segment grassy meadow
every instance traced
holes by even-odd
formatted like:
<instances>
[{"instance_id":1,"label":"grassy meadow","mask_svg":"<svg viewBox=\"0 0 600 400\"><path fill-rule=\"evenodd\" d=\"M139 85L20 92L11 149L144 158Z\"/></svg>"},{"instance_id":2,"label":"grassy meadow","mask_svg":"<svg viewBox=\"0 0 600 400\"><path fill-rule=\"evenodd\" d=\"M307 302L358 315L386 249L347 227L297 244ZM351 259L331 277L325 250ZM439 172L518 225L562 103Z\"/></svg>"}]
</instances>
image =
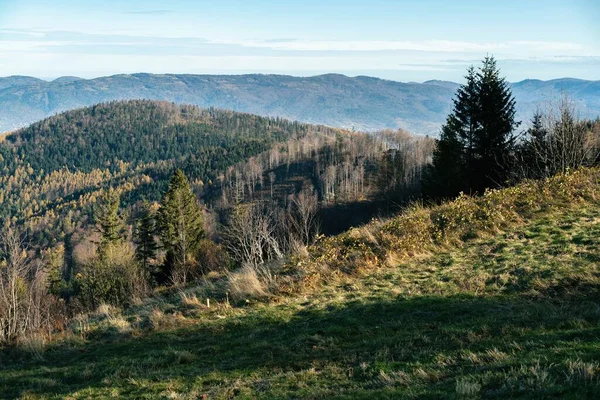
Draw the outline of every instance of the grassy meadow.
<instances>
[{"instance_id":1,"label":"grassy meadow","mask_svg":"<svg viewBox=\"0 0 600 400\"><path fill-rule=\"evenodd\" d=\"M277 269L254 276L211 276L198 286L165 292L124 311L105 305L92 315L82 316L63 333L54 338L32 338L17 348L0 350L0 393L2 398L46 399L115 398L150 399L270 399L477 398L600 398L600 171L585 170L541 182L530 182L474 199L465 197L434 207L414 207L395 219L374 222L332 238L322 238L315 245Z\"/></svg>"}]
</instances>

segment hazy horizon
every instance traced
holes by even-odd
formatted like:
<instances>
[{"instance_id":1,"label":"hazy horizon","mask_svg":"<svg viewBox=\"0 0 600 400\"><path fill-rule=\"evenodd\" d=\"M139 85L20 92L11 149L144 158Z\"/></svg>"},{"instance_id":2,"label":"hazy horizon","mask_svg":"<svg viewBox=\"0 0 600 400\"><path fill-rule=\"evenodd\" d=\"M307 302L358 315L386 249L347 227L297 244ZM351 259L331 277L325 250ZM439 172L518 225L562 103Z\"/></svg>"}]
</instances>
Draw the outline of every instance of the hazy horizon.
<instances>
[{"instance_id":1,"label":"hazy horizon","mask_svg":"<svg viewBox=\"0 0 600 400\"><path fill-rule=\"evenodd\" d=\"M72 75L64 75L53 77L36 76L15 74L13 75L0 76L2 79L21 76L24 77L29 77L42 80L47 82L51 82L63 78L73 78L87 80L91 80L121 75L141 75L146 74L159 76L162 75L195 75L218 76L233 76L256 75L266 75L283 76L295 78L310 78L327 75L341 75L349 78L366 77L392 81L400 83L412 83L421 84L432 81L440 81L460 84L463 80L453 80L439 79L435 78L418 81L410 80L412 81L377 76L367 71L354 73L350 72L344 73L334 72L310 73L303 74L302 71L286 73L275 73L254 71L225 73L220 73L216 72L212 73L155 73L140 71L129 73L120 73L87 77ZM546 82L550 81L568 79L588 81L600 81L600 79L587 79L570 76L564 76L560 77L547 79L541 79L534 77L530 77L519 80L511 81L507 81L510 83L516 83L528 80L536 80Z\"/></svg>"},{"instance_id":2,"label":"hazy horizon","mask_svg":"<svg viewBox=\"0 0 600 400\"><path fill-rule=\"evenodd\" d=\"M174 0L168 3L160 0L105 1L101 2L66 0L50 2L39 0L5 0L0 3L0 76L19 75L51 79L63 76L78 76L86 79L117 74L146 72L152 73L237 75L243 73L255 73L308 76L330 73L371 76L403 82L421 82L434 79L460 82L468 65L477 63L487 54L494 55L503 74L512 82L530 78L545 80L567 77L592 80L600 79L600 28L594 19L600 12L600 3L589 0L559 1L505 1L501 3L484 3L472 0L446 1L396 1L374 0L366 4L360 1L290 1L283 4L263 0L247 1L226 0L218 2Z\"/></svg>"}]
</instances>

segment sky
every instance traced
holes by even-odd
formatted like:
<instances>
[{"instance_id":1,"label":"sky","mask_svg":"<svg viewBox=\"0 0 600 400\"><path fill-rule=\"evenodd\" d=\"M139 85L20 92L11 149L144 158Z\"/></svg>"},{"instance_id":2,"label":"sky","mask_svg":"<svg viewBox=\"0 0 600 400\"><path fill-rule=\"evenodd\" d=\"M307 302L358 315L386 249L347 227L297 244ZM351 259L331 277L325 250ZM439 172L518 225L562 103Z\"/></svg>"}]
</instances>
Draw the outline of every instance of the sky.
<instances>
[{"instance_id":1,"label":"sky","mask_svg":"<svg viewBox=\"0 0 600 400\"><path fill-rule=\"evenodd\" d=\"M26 75L49 79L65 76L94 77L135 72L213 74L271 73L308 76L326 73L342 73L349 76L366 75L401 81L422 81L434 79L462 82L467 66L478 63L486 55L494 55L509 82L532 78L545 80L564 77L600 80L600 0L507 0L501 1L443 0L370 0L366 1L348 0L213 0L0 0L0 76Z\"/></svg>"}]
</instances>

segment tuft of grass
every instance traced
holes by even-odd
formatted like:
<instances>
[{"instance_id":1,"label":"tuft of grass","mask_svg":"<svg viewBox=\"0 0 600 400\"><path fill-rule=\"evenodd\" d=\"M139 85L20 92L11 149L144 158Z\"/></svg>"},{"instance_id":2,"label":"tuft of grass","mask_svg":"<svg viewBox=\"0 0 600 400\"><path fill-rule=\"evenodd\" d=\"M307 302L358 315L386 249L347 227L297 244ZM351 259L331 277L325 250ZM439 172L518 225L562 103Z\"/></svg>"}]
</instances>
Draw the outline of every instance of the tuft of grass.
<instances>
[{"instance_id":1,"label":"tuft of grass","mask_svg":"<svg viewBox=\"0 0 600 400\"><path fill-rule=\"evenodd\" d=\"M255 265L245 264L241 269L227 273L228 281L228 291L229 295L233 301L240 301L244 300L265 298L271 295L271 290L276 284L276 277L269 265Z\"/></svg>"},{"instance_id":2,"label":"tuft of grass","mask_svg":"<svg viewBox=\"0 0 600 400\"><path fill-rule=\"evenodd\" d=\"M567 381L571 384L582 384L584 385L597 384L600 379L600 365L597 361L585 362L579 359L577 360L567 360L566 364L567 368Z\"/></svg>"},{"instance_id":3,"label":"tuft of grass","mask_svg":"<svg viewBox=\"0 0 600 400\"><path fill-rule=\"evenodd\" d=\"M481 388L481 384L478 383L469 378L461 378L456 381L456 394L457 398L462 399L472 399L480 397Z\"/></svg>"},{"instance_id":4,"label":"tuft of grass","mask_svg":"<svg viewBox=\"0 0 600 400\"><path fill-rule=\"evenodd\" d=\"M18 343L18 348L22 349L27 353L33 358L42 362L43 358L43 354L46 348L47 344L47 338L43 334L37 333L20 339Z\"/></svg>"},{"instance_id":5,"label":"tuft of grass","mask_svg":"<svg viewBox=\"0 0 600 400\"><path fill-rule=\"evenodd\" d=\"M180 295L181 297L181 301L183 305L190 307L202 307L203 305L201 301L197 296L196 294L190 294L183 292L182 291Z\"/></svg>"}]
</instances>

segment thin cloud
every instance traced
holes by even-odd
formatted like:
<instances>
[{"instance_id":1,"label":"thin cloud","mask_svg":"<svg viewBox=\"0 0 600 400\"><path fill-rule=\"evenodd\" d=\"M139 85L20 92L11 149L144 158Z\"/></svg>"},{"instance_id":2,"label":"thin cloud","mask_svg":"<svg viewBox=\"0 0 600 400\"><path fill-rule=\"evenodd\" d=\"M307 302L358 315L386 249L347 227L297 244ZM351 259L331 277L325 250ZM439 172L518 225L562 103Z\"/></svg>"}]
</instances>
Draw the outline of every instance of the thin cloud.
<instances>
[{"instance_id":1,"label":"thin cloud","mask_svg":"<svg viewBox=\"0 0 600 400\"><path fill-rule=\"evenodd\" d=\"M541 77L554 77L561 71L571 72L574 68L579 68L581 76L592 77L600 55L600 48L593 46L587 47L576 43L523 41L489 42L436 40L420 41L324 41L275 37L264 40L214 40L197 37L173 37L133 34L125 32L87 33L69 31L13 30L0 30L0 75L23 74L42 76L76 75L95 76L125 72L186 73L223 73L241 71L274 71L278 73L320 72L369 71L391 71L386 76L401 80L421 80L433 78L451 80L461 80L465 65L478 63L486 53L493 54L514 80L527 77L534 71ZM166 10L139 10L145 12ZM519 75L515 76L511 71L516 71Z\"/></svg>"},{"instance_id":2,"label":"thin cloud","mask_svg":"<svg viewBox=\"0 0 600 400\"><path fill-rule=\"evenodd\" d=\"M413 51L443 53L460 53L485 52L496 53L500 52L507 53L518 53L527 54L532 52L537 53L573 54L592 53L600 53L597 49L593 49L577 43L563 42L523 41L514 41L495 43L439 40L417 41L309 41L293 40L287 41L282 40L278 41L239 41L226 43L242 45L246 47L265 48L282 51L335 51L358 52L395 51Z\"/></svg>"},{"instance_id":3,"label":"thin cloud","mask_svg":"<svg viewBox=\"0 0 600 400\"><path fill-rule=\"evenodd\" d=\"M169 14L174 12L174 10L164 9L156 9L152 10L133 10L124 12L125 14L138 15L162 15Z\"/></svg>"}]
</instances>

